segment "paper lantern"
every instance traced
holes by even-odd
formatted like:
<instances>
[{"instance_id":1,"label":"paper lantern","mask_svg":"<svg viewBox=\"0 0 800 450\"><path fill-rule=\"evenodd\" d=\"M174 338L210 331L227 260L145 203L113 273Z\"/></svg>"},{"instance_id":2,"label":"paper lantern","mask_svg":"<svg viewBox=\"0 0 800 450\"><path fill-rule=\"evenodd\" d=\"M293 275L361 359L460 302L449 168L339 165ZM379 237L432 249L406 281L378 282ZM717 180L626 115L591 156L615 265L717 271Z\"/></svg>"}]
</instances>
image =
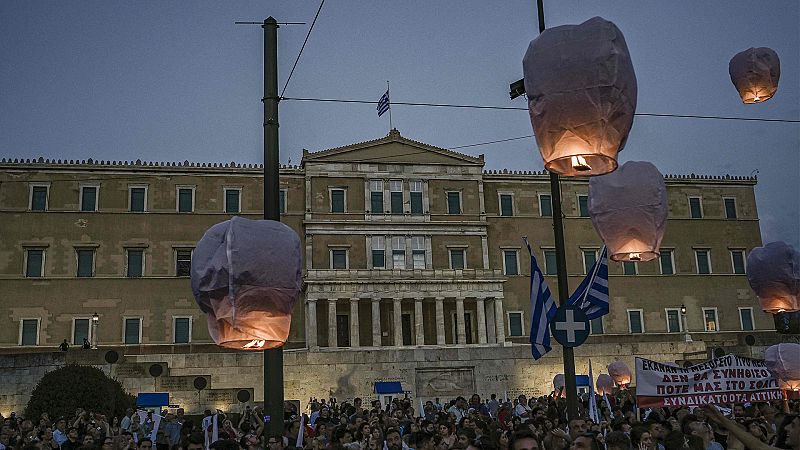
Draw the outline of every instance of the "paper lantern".
<instances>
[{"instance_id":1,"label":"paper lantern","mask_svg":"<svg viewBox=\"0 0 800 450\"><path fill-rule=\"evenodd\" d=\"M554 391L558 394L562 397L566 397L565 386L565 378L564 374L557 374L553 380Z\"/></svg>"},{"instance_id":2,"label":"paper lantern","mask_svg":"<svg viewBox=\"0 0 800 450\"><path fill-rule=\"evenodd\" d=\"M609 375L618 386L626 386L630 383L632 378L632 374L629 368L624 362L620 361L613 361L607 368Z\"/></svg>"},{"instance_id":3,"label":"paper lantern","mask_svg":"<svg viewBox=\"0 0 800 450\"><path fill-rule=\"evenodd\" d=\"M768 369L776 379L781 389L795 391L800 390L800 344L796 343L782 343L768 347L765 353L765 364Z\"/></svg>"},{"instance_id":4,"label":"paper lantern","mask_svg":"<svg viewBox=\"0 0 800 450\"><path fill-rule=\"evenodd\" d=\"M528 99L528 108L536 140L547 170L569 176L592 176L611 172L617 168L617 153L623 149L633 122L637 99L637 83L629 52L622 33L613 23L599 17L595 17L579 25L565 25L547 29L531 42L523 59L524 84Z\"/></svg>"},{"instance_id":5,"label":"paper lantern","mask_svg":"<svg viewBox=\"0 0 800 450\"><path fill-rule=\"evenodd\" d=\"M588 205L593 225L608 248L610 258L615 261L649 261L659 256L659 249L665 231L667 215L667 193L663 176L654 165L648 162L629 161L612 173L590 179Z\"/></svg>"},{"instance_id":6,"label":"paper lantern","mask_svg":"<svg viewBox=\"0 0 800 450\"><path fill-rule=\"evenodd\" d=\"M601 374L597 376L596 385L597 395L612 395L614 386L614 381L610 375L606 374Z\"/></svg>"},{"instance_id":7,"label":"paper lantern","mask_svg":"<svg viewBox=\"0 0 800 450\"><path fill-rule=\"evenodd\" d=\"M800 310L800 303L797 298L800 293L800 254L791 246L782 241L767 243L764 247L754 248L747 257L747 277L751 287L758 297L763 311L773 314L784 312L794 312Z\"/></svg>"},{"instance_id":8,"label":"paper lantern","mask_svg":"<svg viewBox=\"0 0 800 450\"><path fill-rule=\"evenodd\" d=\"M738 91L743 103L750 104L763 102L771 99L777 90L780 76L780 61L776 52L770 48L760 47L748 49L736 54L729 62L729 74L734 85Z\"/></svg>"},{"instance_id":9,"label":"paper lantern","mask_svg":"<svg viewBox=\"0 0 800 450\"><path fill-rule=\"evenodd\" d=\"M207 315L209 333L216 344L223 347L252 350L281 347L288 337L293 308L299 296L302 284L300 240L297 234L289 227L279 222L262 220L250 220L235 216L230 220L214 225L205 233L193 252L191 278L193 292L199 306Z\"/></svg>"}]
</instances>

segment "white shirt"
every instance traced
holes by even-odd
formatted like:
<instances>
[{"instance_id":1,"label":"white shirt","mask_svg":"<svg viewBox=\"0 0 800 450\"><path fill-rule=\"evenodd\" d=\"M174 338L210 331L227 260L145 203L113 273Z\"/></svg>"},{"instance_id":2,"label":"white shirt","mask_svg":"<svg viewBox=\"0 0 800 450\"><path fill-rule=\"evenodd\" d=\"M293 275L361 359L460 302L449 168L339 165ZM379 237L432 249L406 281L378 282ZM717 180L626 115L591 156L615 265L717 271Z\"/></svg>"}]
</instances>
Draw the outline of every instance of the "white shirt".
<instances>
[{"instance_id":1,"label":"white shirt","mask_svg":"<svg viewBox=\"0 0 800 450\"><path fill-rule=\"evenodd\" d=\"M518 404L515 408L514 411L514 415L518 417L522 417L526 415L529 415L531 408L526 405L522 404Z\"/></svg>"}]
</instances>

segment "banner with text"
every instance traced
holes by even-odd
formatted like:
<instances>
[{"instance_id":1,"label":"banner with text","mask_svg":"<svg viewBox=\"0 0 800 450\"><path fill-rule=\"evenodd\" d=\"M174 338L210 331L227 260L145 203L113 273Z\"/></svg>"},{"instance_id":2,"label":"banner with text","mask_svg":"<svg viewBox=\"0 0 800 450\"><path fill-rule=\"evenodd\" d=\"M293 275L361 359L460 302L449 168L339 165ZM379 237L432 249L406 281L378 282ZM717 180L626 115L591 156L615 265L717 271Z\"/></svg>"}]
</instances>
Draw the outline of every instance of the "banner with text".
<instances>
[{"instance_id":1,"label":"banner with text","mask_svg":"<svg viewBox=\"0 0 800 450\"><path fill-rule=\"evenodd\" d=\"M640 408L659 407L697 406L709 404L744 403L762 402L782 399L781 392L775 380L765 366L764 361L740 357L733 355L728 355L686 368L682 368L637 357L635 361L637 403Z\"/></svg>"}]
</instances>

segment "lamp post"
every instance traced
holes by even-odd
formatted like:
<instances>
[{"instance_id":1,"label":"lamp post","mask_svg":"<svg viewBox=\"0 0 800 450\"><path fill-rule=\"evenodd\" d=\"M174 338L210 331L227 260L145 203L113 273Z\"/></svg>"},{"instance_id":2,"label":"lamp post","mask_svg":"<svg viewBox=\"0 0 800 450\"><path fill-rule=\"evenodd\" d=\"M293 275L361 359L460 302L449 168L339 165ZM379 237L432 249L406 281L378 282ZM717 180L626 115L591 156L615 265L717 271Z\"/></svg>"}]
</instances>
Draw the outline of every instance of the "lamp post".
<instances>
[{"instance_id":1,"label":"lamp post","mask_svg":"<svg viewBox=\"0 0 800 450\"><path fill-rule=\"evenodd\" d=\"M680 310L683 326L685 341L686 342L693 342L691 337L689 333L687 319L687 309L685 305L686 304L682 304L680 308Z\"/></svg>"},{"instance_id":2,"label":"lamp post","mask_svg":"<svg viewBox=\"0 0 800 450\"><path fill-rule=\"evenodd\" d=\"M97 326L99 322L99 315L95 312L92 316L91 318L92 322L92 341L91 348L96 350L98 348L97 345Z\"/></svg>"}]
</instances>

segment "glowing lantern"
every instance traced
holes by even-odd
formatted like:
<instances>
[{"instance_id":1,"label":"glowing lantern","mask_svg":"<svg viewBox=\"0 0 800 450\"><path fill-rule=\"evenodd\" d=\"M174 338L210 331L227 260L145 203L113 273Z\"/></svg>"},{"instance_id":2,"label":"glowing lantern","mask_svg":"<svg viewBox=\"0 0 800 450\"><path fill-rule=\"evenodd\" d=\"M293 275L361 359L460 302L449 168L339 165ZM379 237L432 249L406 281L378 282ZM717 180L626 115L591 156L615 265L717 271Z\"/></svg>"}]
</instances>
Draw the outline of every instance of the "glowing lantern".
<instances>
[{"instance_id":1,"label":"glowing lantern","mask_svg":"<svg viewBox=\"0 0 800 450\"><path fill-rule=\"evenodd\" d=\"M663 176L654 165L648 162L629 161L612 173L591 179L589 183L589 211L593 225L608 248L610 259L617 261L649 261L659 256L659 249L665 230L667 215L667 193Z\"/></svg>"},{"instance_id":2,"label":"glowing lantern","mask_svg":"<svg viewBox=\"0 0 800 450\"><path fill-rule=\"evenodd\" d=\"M800 391L800 344L796 343L781 343L768 348L765 352L765 365L778 381L780 387L785 390Z\"/></svg>"},{"instance_id":3,"label":"glowing lantern","mask_svg":"<svg viewBox=\"0 0 800 450\"><path fill-rule=\"evenodd\" d=\"M632 374L629 368L624 362L620 361L614 361L609 365L607 369L610 376L613 380L618 386L624 387L630 384L632 378Z\"/></svg>"},{"instance_id":4,"label":"glowing lantern","mask_svg":"<svg viewBox=\"0 0 800 450\"><path fill-rule=\"evenodd\" d=\"M614 386L614 381L610 375L606 374L601 374L597 376L596 385L596 391L598 395L612 395Z\"/></svg>"},{"instance_id":5,"label":"glowing lantern","mask_svg":"<svg viewBox=\"0 0 800 450\"><path fill-rule=\"evenodd\" d=\"M800 254L791 246L781 241L766 244L764 247L754 248L747 257L747 277L751 287L758 297L763 311L771 314L800 311L800 302L797 297L800 293Z\"/></svg>"},{"instance_id":6,"label":"glowing lantern","mask_svg":"<svg viewBox=\"0 0 800 450\"><path fill-rule=\"evenodd\" d=\"M251 350L280 347L287 340L294 306L300 293L302 283L300 241L298 235L289 227L279 222L262 220L250 220L235 216L230 220L212 226L204 235L193 252L191 278L193 293L202 311L207 314L209 333L216 344L222 347Z\"/></svg>"},{"instance_id":7,"label":"glowing lantern","mask_svg":"<svg viewBox=\"0 0 800 450\"><path fill-rule=\"evenodd\" d=\"M556 394L562 397L566 397L565 386L565 378L564 374L558 374L554 377L553 382L554 390Z\"/></svg>"},{"instance_id":8,"label":"glowing lantern","mask_svg":"<svg viewBox=\"0 0 800 450\"><path fill-rule=\"evenodd\" d=\"M734 85L738 91L743 103L748 104L759 103L771 99L777 90L780 76L780 61L776 52L770 48L760 47L748 49L736 54L729 62L729 74Z\"/></svg>"},{"instance_id":9,"label":"glowing lantern","mask_svg":"<svg viewBox=\"0 0 800 450\"><path fill-rule=\"evenodd\" d=\"M565 25L547 29L531 42L523 60L524 84L528 99L528 108L537 143L547 170L570 176L593 176L611 172L617 168L617 153L623 149L632 125L637 101L637 83L631 59L622 33L614 24L598 16L578 25Z\"/></svg>"}]
</instances>

